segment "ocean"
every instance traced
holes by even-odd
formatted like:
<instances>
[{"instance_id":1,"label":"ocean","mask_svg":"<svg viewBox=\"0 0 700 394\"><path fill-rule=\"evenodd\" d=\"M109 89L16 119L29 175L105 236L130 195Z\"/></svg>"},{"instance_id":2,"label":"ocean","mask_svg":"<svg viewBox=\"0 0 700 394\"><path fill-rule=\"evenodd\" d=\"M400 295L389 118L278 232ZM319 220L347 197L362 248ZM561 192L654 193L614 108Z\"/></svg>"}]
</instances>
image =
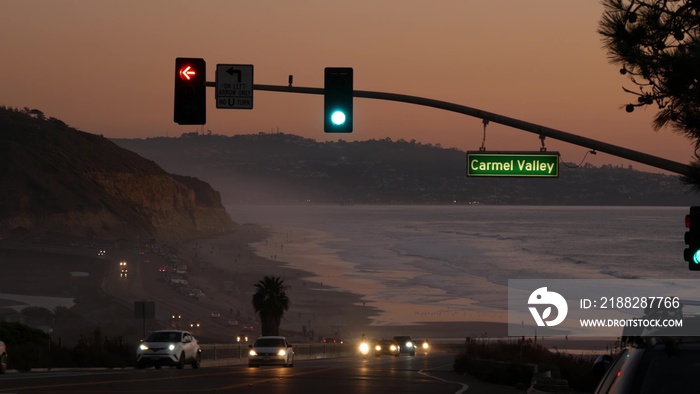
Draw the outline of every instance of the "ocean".
<instances>
[{"instance_id":1,"label":"ocean","mask_svg":"<svg viewBox=\"0 0 700 394\"><path fill-rule=\"evenodd\" d=\"M686 207L520 206L456 205L452 206L360 205L309 205L266 205L226 206L235 222L259 224L286 233L308 229L324 232L328 237L320 246L333 251L346 268L336 271L333 283L342 290L361 294L371 304L386 311L386 320L408 324L430 321L463 320L467 314L479 313L487 321L490 315L507 311L508 279L602 279L606 278L687 279L700 274L689 270L683 258ZM302 261L292 261L289 265L308 270ZM391 314L391 308L413 312Z\"/></svg>"}]
</instances>

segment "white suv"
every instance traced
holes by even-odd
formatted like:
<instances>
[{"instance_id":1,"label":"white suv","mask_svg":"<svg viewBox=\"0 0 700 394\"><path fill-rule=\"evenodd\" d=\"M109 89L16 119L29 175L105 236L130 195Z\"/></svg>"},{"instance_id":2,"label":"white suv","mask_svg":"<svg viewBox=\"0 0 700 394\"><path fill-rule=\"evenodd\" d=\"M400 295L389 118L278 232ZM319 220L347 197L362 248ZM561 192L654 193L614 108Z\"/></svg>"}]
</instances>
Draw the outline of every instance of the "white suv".
<instances>
[{"instance_id":1,"label":"white suv","mask_svg":"<svg viewBox=\"0 0 700 394\"><path fill-rule=\"evenodd\" d=\"M145 341L140 344L137 350L137 368L143 368L152 365L157 369L164 365L175 366L179 369L183 368L185 364L191 364L193 368L199 368L201 360L201 349L198 342L190 332L178 330L162 330L151 333Z\"/></svg>"},{"instance_id":2,"label":"white suv","mask_svg":"<svg viewBox=\"0 0 700 394\"><path fill-rule=\"evenodd\" d=\"M2 374L6 372L7 368L7 356L6 347L3 341L0 341L0 374Z\"/></svg>"}]
</instances>

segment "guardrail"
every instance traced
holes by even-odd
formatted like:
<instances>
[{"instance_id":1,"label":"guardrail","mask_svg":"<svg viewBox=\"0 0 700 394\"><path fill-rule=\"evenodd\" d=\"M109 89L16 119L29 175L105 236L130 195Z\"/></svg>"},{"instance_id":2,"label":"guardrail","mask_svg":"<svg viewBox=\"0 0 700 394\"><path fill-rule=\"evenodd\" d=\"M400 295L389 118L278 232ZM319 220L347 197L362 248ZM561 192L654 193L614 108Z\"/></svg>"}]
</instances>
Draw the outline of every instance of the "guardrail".
<instances>
[{"instance_id":1,"label":"guardrail","mask_svg":"<svg viewBox=\"0 0 700 394\"><path fill-rule=\"evenodd\" d=\"M235 344L201 344L202 356L202 366L218 366L244 364L248 362L248 343L239 343ZM306 343L299 343L297 344L292 344L296 360L332 358L349 356L355 354L355 346L346 344Z\"/></svg>"}]
</instances>

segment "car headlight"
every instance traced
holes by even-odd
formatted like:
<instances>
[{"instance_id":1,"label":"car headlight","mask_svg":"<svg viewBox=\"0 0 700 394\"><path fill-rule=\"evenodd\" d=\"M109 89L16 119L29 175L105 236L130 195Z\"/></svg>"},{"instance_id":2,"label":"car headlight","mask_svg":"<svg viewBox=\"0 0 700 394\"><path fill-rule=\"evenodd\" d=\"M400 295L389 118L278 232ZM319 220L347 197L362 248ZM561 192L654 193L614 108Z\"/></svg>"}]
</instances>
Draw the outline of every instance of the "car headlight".
<instances>
[{"instance_id":1,"label":"car headlight","mask_svg":"<svg viewBox=\"0 0 700 394\"><path fill-rule=\"evenodd\" d=\"M170 344L168 347L169 350L172 351L174 350L176 346L174 344Z\"/></svg>"},{"instance_id":2,"label":"car headlight","mask_svg":"<svg viewBox=\"0 0 700 394\"><path fill-rule=\"evenodd\" d=\"M377 345L376 344L375 350L377 351L381 351L381 346Z\"/></svg>"},{"instance_id":3,"label":"car headlight","mask_svg":"<svg viewBox=\"0 0 700 394\"><path fill-rule=\"evenodd\" d=\"M423 348L424 349L428 349L429 347L428 343L426 341L425 344L424 342L422 346Z\"/></svg>"},{"instance_id":4,"label":"car headlight","mask_svg":"<svg viewBox=\"0 0 700 394\"><path fill-rule=\"evenodd\" d=\"M143 344L142 343L139 347L141 350L146 351L144 350L149 350L149 347L147 345Z\"/></svg>"},{"instance_id":5,"label":"car headlight","mask_svg":"<svg viewBox=\"0 0 700 394\"><path fill-rule=\"evenodd\" d=\"M277 356L285 356L286 354L286 350L282 349L280 349L277 354L279 355Z\"/></svg>"},{"instance_id":6,"label":"car headlight","mask_svg":"<svg viewBox=\"0 0 700 394\"><path fill-rule=\"evenodd\" d=\"M406 345L408 348L412 348L413 347L413 343L409 341L409 342L406 343Z\"/></svg>"},{"instance_id":7,"label":"car headlight","mask_svg":"<svg viewBox=\"0 0 700 394\"><path fill-rule=\"evenodd\" d=\"M390 350L392 351L396 351L397 349L398 348L394 345L391 345Z\"/></svg>"},{"instance_id":8,"label":"car headlight","mask_svg":"<svg viewBox=\"0 0 700 394\"><path fill-rule=\"evenodd\" d=\"M257 354L255 350L251 349L249 352L249 356L257 356Z\"/></svg>"}]
</instances>

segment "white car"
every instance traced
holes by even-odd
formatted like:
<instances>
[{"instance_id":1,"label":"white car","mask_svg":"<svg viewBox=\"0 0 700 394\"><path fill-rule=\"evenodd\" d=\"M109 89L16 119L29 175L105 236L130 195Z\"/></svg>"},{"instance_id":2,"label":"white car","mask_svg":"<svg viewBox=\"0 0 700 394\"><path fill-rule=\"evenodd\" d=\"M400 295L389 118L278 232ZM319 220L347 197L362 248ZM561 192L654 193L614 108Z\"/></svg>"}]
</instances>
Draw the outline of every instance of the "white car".
<instances>
[{"instance_id":1,"label":"white car","mask_svg":"<svg viewBox=\"0 0 700 394\"><path fill-rule=\"evenodd\" d=\"M0 374L2 374L6 372L7 368L7 356L6 347L3 341L0 341Z\"/></svg>"},{"instance_id":2,"label":"white car","mask_svg":"<svg viewBox=\"0 0 700 394\"><path fill-rule=\"evenodd\" d=\"M164 365L175 366L179 369L183 368L185 364L191 364L193 368L199 368L201 361L201 349L198 342L190 332L178 330L162 330L151 333L145 341L140 344L137 350L137 368L144 368L151 365L158 369Z\"/></svg>"},{"instance_id":3,"label":"white car","mask_svg":"<svg viewBox=\"0 0 700 394\"><path fill-rule=\"evenodd\" d=\"M251 345L249 345L249 350L248 361L249 367L258 367L261 365L281 365L285 367L293 367L294 359L294 352L292 347L283 336L261 336Z\"/></svg>"}]
</instances>

